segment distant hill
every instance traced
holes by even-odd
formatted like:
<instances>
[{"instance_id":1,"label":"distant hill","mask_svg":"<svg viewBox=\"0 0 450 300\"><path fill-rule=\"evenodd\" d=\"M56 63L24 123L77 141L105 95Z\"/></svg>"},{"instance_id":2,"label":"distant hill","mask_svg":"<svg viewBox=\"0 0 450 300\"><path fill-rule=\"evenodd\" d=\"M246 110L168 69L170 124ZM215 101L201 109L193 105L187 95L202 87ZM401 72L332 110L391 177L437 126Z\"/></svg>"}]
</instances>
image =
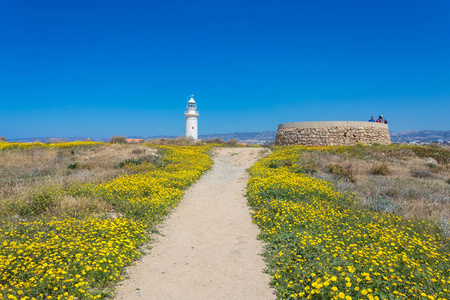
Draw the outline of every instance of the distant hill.
<instances>
[{"instance_id":1,"label":"distant hill","mask_svg":"<svg viewBox=\"0 0 450 300\"><path fill-rule=\"evenodd\" d=\"M409 131L390 132L391 141L396 142L411 142L415 141L422 142L435 142L439 140L444 140L442 141L450 142L450 130L443 131L427 130L412 130Z\"/></svg>"},{"instance_id":2,"label":"distant hill","mask_svg":"<svg viewBox=\"0 0 450 300\"><path fill-rule=\"evenodd\" d=\"M396 132L392 131L390 133L392 142L435 142L439 140L450 143L450 130L443 131L427 130L416 130L412 131L400 131ZM254 144L264 144L274 142L275 140L276 131L264 131L262 132L241 132L217 134L200 135L199 138L203 140L220 138L224 141L235 139L239 142ZM85 140L89 139L95 141L108 141L110 138L98 138L76 137L61 137L57 138L53 137L40 137L36 138L9 139L10 142L27 142L38 141L42 142L57 141L70 141ZM146 139L169 138L174 138L177 136L127 136L127 138L141 138Z\"/></svg>"},{"instance_id":3,"label":"distant hill","mask_svg":"<svg viewBox=\"0 0 450 300\"><path fill-rule=\"evenodd\" d=\"M276 131L265 131L261 132L253 132L251 133L241 132L218 134L200 135L199 138L205 140L219 138L224 141L228 141L234 139L235 139L239 142L247 143L252 144L264 144L276 141L275 140Z\"/></svg>"}]
</instances>

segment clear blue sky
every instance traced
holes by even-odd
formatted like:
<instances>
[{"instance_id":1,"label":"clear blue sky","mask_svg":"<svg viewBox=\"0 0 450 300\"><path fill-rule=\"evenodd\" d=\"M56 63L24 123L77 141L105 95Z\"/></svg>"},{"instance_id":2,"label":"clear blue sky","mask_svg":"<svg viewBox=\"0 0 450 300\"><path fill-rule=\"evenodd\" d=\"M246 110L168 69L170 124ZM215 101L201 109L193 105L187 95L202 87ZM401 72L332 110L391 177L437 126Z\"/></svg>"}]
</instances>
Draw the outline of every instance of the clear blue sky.
<instances>
[{"instance_id":1,"label":"clear blue sky","mask_svg":"<svg viewBox=\"0 0 450 300\"><path fill-rule=\"evenodd\" d=\"M114 135L184 135L184 112L188 94L194 94L200 113L198 134L276 130L279 123L330 120L368 120L370 116L384 115L393 131L426 129L449 130L450 94L450 1L379 0L365 1L310 0L274 1L263 0L121 1L107 0L48 1L0 0L0 136L11 138L50 136L74 136L107 137Z\"/></svg>"}]
</instances>

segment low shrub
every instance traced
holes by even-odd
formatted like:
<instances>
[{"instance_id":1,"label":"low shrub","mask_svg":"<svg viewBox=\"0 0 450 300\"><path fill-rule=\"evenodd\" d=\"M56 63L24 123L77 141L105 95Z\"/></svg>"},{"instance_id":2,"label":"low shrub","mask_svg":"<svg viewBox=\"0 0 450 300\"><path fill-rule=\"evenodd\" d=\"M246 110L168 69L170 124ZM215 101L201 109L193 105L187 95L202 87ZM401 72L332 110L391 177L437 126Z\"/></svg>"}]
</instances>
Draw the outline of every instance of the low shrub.
<instances>
[{"instance_id":1,"label":"low shrub","mask_svg":"<svg viewBox=\"0 0 450 300\"><path fill-rule=\"evenodd\" d=\"M143 149L137 148L135 149L133 149L131 153L134 154L141 154L145 151Z\"/></svg>"},{"instance_id":2,"label":"low shrub","mask_svg":"<svg viewBox=\"0 0 450 300\"><path fill-rule=\"evenodd\" d=\"M67 166L68 169L76 169L79 163L75 162L76 163L72 163Z\"/></svg>"},{"instance_id":3,"label":"low shrub","mask_svg":"<svg viewBox=\"0 0 450 300\"><path fill-rule=\"evenodd\" d=\"M72 149L64 148L60 148L62 149L58 149L58 151L56 153L56 157L59 158L64 158L73 156L75 153L76 152Z\"/></svg>"},{"instance_id":4,"label":"low shrub","mask_svg":"<svg viewBox=\"0 0 450 300\"><path fill-rule=\"evenodd\" d=\"M439 226L440 224L441 234L443 237L450 238L450 222L443 220L441 220Z\"/></svg>"},{"instance_id":5,"label":"low shrub","mask_svg":"<svg viewBox=\"0 0 450 300\"><path fill-rule=\"evenodd\" d=\"M114 166L114 168L122 168L128 165L140 165L141 163L140 161L133 159L127 159Z\"/></svg>"},{"instance_id":6,"label":"low shrub","mask_svg":"<svg viewBox=\"0 0 450 300\"><path fill-rule=\"evenodd\" d=\"M330 173L338 176L351 182L356 182L356 178L353 173L352 166L350 165L343 166L339 164L328 164L326 166L329 172Z\"/></svg>"},{"instance_id":7,"label":"low shrub","mask_svg":"<svg viewBox=\"0 0 450 300\"><path fill-rule=\"evenodd\" d=\"M91 166L84 164L82 164L78 162L73 162L75 163L72 163L68 165L67 166L68 169L73 169L71 170L78 169L88 169L89 171L90 167Z\"/></svg>"},{"instance_id":8,"label":"low shrub","mask_svg":"<svg viewBox=\"0 0 450 300\"><path fill-rule=\"evenodd\" d=\"M293 164L294 163L290 160L272 160L268 165L269 168L273 168L276 169L282 167L291 167Z\"/></svg>"},{"instance_id":9,"label":"low shrub","mask_svg":"<svg viewBox=\"0 0 450 300\"><path fill-rule=\"evenodd\" d=\"M412 150L418 157L424 158L431 157L435 159L439 164L448 164L450 161L450 150L441 147L435 146L414 146L413 145Z\"/></svg>"},{"instance_id":10,"label":"low shrub","mask_svg":"<svg viewBox=\"0 0 450 300\"><path fill-rule=\"evenodd\" d=\"M222 144L225 142L220 138L218 137L214 139L202 140L205 144Z\"/></svg>"},{"instance_id":11,"label":"low shrub","mask_svg":"<svg viewBox=\"0 0 450 300\"><path fill-rule=\"evenodd\" d=\"M114 166L115 169L121 168L132 165L140 165L145 163L154 165L158 167L163 167L165 164L163 158L158 155L149 155L141 157L138 159L127 159Z\"/></svg>"},{"instance_id":12,"label":"low shrub","mask_svg":"<svg viewBox=\"0 0 450 300\"><path fill-rule=\"evenodd\" d=\"M411 172L411 176L417 178L437 178L437 175L434 173L427 170L417 169L419 170L412 170Z\"/></svg>"},{"instance_id":13,"label":"low shrub","mask_svg":"<svg viewBox=\"0 0 450 300\"><path fill-rule=\"evenodd\" d=\"M432 163L429 163L425 164L429 171L433 172L434 173L439 173L445 170L444 169L442 166L439 166Z\"/></svg>"},{"instance_id":14,"label":"low shrub","mask_svg":"<svg viewBox=\"0 0 450 300\"><path fill-rule=\"evenodd\" d=\"M427 163L425 164L428 168L433 169L434 169L438 167L436 164L432 163Z\"/></svg>"},{"instance_id":15,"label":"low shrub","mask_svg":"<svg viewBox=\"0 0 450 300\"><path fill-rule=\"evenodd\" d=\"M394 213L401 209L401 206L393 201L391 198L385 197L380 197L369 203L369 205L370 209L376 212L387 213Z\"/></svg>"},{"instance_id":16,"label":"low shrub","mask_svg":"<svg viewBox=\"0 0 450 300\"><path fill-rule=\"evenodd\" d=\"M235 146L237 145L237 141L236 139L232 139L230 140L225 142L224 144L228 146Z\"/></svg>"},{"instance_id":17,"label":"low shrub","mask_svg":"<svg viewBox=\"0 0 450 300\"><path fill-rule=\"evenodd\" d=\"M125 143L127 143L126 138L123 136L112 136L109 141L109 143L127 144Z\"/></svg>"},{"instance_id":18,"label":"low shrub","mask_svg":"<svg viewBox=\"0 0 450 300\"><path fill-rule=\"evenodd\" d=\"M166 164L166 160L169 164L171 161L166 158L166 159L160 155L147 155L142 157L141 157L137 160L138 162L138 164L151 164L159 168L161 168L165 166Z\"/></svg>"},{"instance_id":19,"label":"low shrub","mask_svg":"<svg viewBox=\"0 0 450 300\"><path fill-rule=\"evenodd\" d=\"M390 174L391 172L388 166L384 163L383 164L372 166L369 171L370 174L377 175L385 176Z\"/></svg>"},{"instance_id":20,"label":"low shrub","mask_svg":"<svg viewBox=\"0 0 450 300\"><path fill-rule=\"evenodd\" d=\"M23 204L18 207L18 214L22 216L35 216L39 215L43 213L56 204L56 198L55 193L49 190L45 190L39 193L31 195Z\"/></svg>"},{"instance_id":21,"label":"low shrub","mask_svg":"<svg viewBox=\"0 0 450 300\"><path fill-rule=\"evenodd\" d=\"M301 166L296 172L308 174L314 174L317 172L319 165L317 161L314 158L310 157L301 157L300 155L298 162L299 165Z\"/></svg>"}]
</instances>

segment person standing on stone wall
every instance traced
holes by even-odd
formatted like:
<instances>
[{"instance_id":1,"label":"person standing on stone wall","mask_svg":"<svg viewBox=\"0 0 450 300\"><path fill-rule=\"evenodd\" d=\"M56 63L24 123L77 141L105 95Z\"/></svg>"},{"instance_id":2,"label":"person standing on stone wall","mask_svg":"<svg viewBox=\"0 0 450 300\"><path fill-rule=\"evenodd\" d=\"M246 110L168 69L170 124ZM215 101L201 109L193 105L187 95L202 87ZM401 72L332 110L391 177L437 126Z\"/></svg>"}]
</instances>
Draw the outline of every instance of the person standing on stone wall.
<instances>
[{"instance_id":1,"label":"person standing on stone wall","mask_svg":"<svg viewBox=\"0 0 450 300\"><path fill-rule=\"evenodd\" d=\"M378 123L382 123L387 124L387 120L384 119L383 115L380 115L378 119L375 121Z\"/></svg>"}]
</instances>

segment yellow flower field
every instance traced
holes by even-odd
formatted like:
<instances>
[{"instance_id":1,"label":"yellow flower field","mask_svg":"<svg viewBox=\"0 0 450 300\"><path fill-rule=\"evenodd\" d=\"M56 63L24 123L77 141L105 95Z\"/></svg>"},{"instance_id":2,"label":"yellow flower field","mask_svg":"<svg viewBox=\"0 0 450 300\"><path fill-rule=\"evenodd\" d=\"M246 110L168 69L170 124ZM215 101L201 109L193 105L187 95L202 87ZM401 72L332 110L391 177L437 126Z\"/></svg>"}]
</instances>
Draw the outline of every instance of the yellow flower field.
<instances>
[{"instance_id":1,"label":"yellow flower field","mask_svg":"<svg viewBox=\"0 0 450 300\"><path fill-rule=\"evenodd\" d=\"M249 182L247 195L249 202L255 211L253 217L254 221L261 229L260 238L267 243L265 254L272 277L272 284L277 290L279 299L450 299L450 255L441 249L444 242L439 235L416 230L417 225L423 227L427 224L409 222L391 214L383 214L355 208L352 195L345 195L334 190L332 185L324 181L309 177L297 171L303 166L296 165L298 154L307 147L280 147L270 156L259 161L250 171L252 177Z\"/></svg>"},{"instance_id":2,"label":"yellow flower field","mask_svg":"<svg viewBox=\"0 0 450 300\"><path fill-rule=\"evenodd\" d=\"M154 224L175 207L182 195L182 190L197 180L204 171L210 168L212 161L208 154L210 147L172 147L162 146L158 149L163 155L164 167L148 166L147 172L123 176L98 185L87 184L54 193L81 193L98 197L113 204L120 217L111 219L106 216L93 216L87 219L79 220L71 218L46 220L39 218L14 224L4 222L0 223L0 299L75 299L100 299L112 296L110 291L113 284L121 279L124 267L141 255L139 248L147 239L148 232L154 228Z\"/></svg>"},{"instance_id":3,"label":"yellow flower field","mask_svg":"<svg viewBox=\"0 0 450 300\"><path fill-rule=\"evenodd\" d=\"M104 285L120 280L123 267L142 254L136 248L146 240L143 224L125 218L113 219L93 219L82 221L73 219L61 220L52 220L48 222L38 221L20 224L15 228L7 228L1 232L0 269L0 294L6 299L70 299L76 296L82 299L95 299L104 296L103 292L94 287Z\"/></svg>"},{"instance_id":4,"label":"yellow flower field","mask_svg":"<svg viewBox=\"0 0 450 300\"><path fill-rule=\"evenodd\" d=\"M90 146L103 145L108 144L103 142L83 141L76 141L74 142L49 143L36 142L32 143L5 142L0 142L0 151L2 150L15 149L21 149L42 148L68 148L80 146Z\"/></svg>"}]
</instances>

